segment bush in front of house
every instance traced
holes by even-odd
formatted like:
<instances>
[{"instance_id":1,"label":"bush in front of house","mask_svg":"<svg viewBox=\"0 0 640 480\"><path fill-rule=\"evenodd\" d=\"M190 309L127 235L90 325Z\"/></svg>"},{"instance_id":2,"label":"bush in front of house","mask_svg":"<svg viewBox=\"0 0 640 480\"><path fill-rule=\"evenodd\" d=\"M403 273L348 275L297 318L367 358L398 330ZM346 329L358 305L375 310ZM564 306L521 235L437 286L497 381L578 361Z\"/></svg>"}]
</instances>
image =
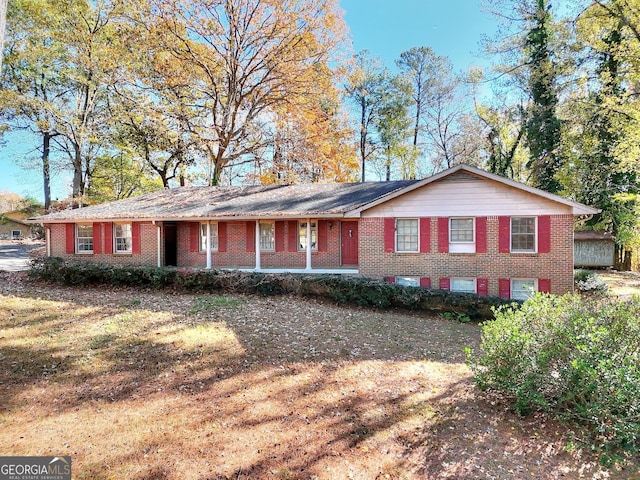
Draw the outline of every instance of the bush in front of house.
<instances>
[{"instance_id":1,"label":"bush in front of house","mask_svg":"<svg viewBox=\"0 0 640 480\"><path fill-rule=\"evenodd\" d=\"M475 319L492 318L494 307L514 303L505 299L398 285L382 281L358 277L347 277L336 275L273 274L209 270L193 270L136 266L115 266L82 262L78 263L65 262L60 258L41 258L33 261L30 275L35 278L70 285L107 285L150 288L171 288L179 291L194 292L221 291L235 293L269 295L291 294L328 299L337 303L385 309L396 308L442 313L451 312Z\"/></svg>"},{"instance_id":2,"label":"bush in front of house","mask_svg":"<svg viewBox=\"0 0 640 480\"><path fill-rule=\"evenodd\" d=\"M583 428L591 448L601 451L605 460L621 450L633 453L640 451L640 318L640 296L629 302L616 302L612 300L589 300L570 294L560 297L539 294L517 309L506 307L496 310L495 319L483 324L482 340L479 352L468 352L468 362L473 372L475 381L481 389L498 392L507 399L518 413L525 415L535 411L551 412L560 418Z\"/></svg>"},{"instance_id":3,"label":"bush in front of house","mask_svg":"<svg viewBox=\"0 0 640 480\"><path fill-rule=\"evenodd\" d=\"M574 274L574 281L577 291L584 293L590 293L602 295L606 294L608 290L608 285L600 276L593 272L586 270L577 270Z\"/></svg>"}]
</instances>

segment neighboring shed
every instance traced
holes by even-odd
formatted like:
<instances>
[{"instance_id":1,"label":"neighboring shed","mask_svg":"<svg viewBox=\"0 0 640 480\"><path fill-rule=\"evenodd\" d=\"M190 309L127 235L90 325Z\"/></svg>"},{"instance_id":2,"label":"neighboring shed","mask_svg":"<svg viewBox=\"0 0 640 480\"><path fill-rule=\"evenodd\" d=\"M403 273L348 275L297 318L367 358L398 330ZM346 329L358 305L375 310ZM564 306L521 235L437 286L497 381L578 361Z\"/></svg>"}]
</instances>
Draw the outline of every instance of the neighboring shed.
<instances>
[{"instance_id":1,"label":"neighboring shed","mask_svg":"<svg viewBox=\"0 0 640 480\"><path fill-rule=\"evenodd\" d=\"M615 244L615 240L613 236L607 233L588 230L583 231L576 231L574 234L574 267L586 267L590 268L597 267L614 267Z\"/></svg>"}]
</instances>

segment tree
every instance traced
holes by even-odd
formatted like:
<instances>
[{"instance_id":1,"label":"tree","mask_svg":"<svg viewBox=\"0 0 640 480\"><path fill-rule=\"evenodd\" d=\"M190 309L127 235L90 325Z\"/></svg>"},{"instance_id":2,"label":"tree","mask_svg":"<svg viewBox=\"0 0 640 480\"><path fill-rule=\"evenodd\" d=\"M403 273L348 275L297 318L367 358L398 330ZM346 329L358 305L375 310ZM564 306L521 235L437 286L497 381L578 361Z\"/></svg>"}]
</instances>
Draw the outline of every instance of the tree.
<instances>
[{"instance_id":1,"label":"tree","mask_svg":"<svg viewBox=\"0 0 640 480\"><path fill-rule=\"evenodd\" d=\"M561 166L561 159L558 154L561 140L561 125L556 113L558 98L555 84L557 73L553 63L549 37L553 34L552 16L546 0L536 0L535 12L529 21L533 24L526 37L525 44L529 74L528 84L531 100L528 111L525 140L529 150L530 159L527 165L531 172L531 185L555 193L561 189L561 185L556 176Z\"/></svg>"},{"instance_id":2,"label":"tree","mask_svg":"<svg viewBox=\"0 0 640 480\"><path fill-rule=\"evenodd\" d=\"M442 73L451 70L451 64L446 57L436 55L431 48L425 46L421 47L414 47L407 51L402 52L396 63L400 70L408 79L412 87L411 97L413 102L414 113L413 132L413 145L417 150L419 137L424 121L424 111L433 101L434 92L441 89L442 84L441 77Z\"/></svg>"},{"instance_id":3,"label":"tree","mask_svg":"<svg viewBox=\"0 0 640 480\"><path fill-rule=\"evenodd\" d=\"M379 59L371 56L367 50L356 53L353 64L353 69L344 87L347 98L355 105L358 117L360 166L361 170L361 181L364 182L366 178L366 168L367 162L376 152L376 146L372 137L374 132L380 110L384 103L388 81L389 73L382 65Z\"/></svg>"},{"instance_id":4,"label":"tree","mask_svg":"<svg viewBox=\"0 0 640 480\"><path fill-rule=\"evenodd\" d=\"M304 96L313 96L321 94L313 76L308 74L310 69L327 65L342 42L344 25L336 1L257 0L250 2L239 0L226 0L218 2L175 0L149 0L138 21L157 29L161 35L162 45L175 62L197 72L198 108L207 114L206 121L197 128L200 144L210 163L210 185L218 184L224 169L245 163L253 163L255 154L268 146L272 140L267 133L272 124L274 109Z\"/></svg>"},{"instance_id":5,"label":"tree","mask_svg":"<svg viewBox=\"0 0 640 480\"><path fill-rule=\"evenodd\" d=\"M385 169L385 180L390 182L393 159L398 159L400 164L402 179L414 179L416 175L416 147L408 144L407 140L410 136L410 130L412 123L408 108L410 103L411 86L404 77L398 76L388 80L388 84L383 90L384 94L376 116L376 124L379 135L380 144L383 150Z\"/></svg>"},{"instance_id":6,"label":"tree","mask_svg":"<svg viewBox=\"0 0 640 480\"><path fill-rule=\"evenodd\" d=\"M43 178L44 200L45 210L49 210L51 203L50 180L50 157L52 140L59 135L57 128L58 108L68 86L61 73L66 61L66 54L62 45L53 39L48 33L51 29L55 29L60 20L52 4L46 0L20 0L12 3L8 12L8 35L10 43L0 90L0 110L12 129L25 129L34 133L41 138L41 165Z\"/></svg>"}]
</instances>

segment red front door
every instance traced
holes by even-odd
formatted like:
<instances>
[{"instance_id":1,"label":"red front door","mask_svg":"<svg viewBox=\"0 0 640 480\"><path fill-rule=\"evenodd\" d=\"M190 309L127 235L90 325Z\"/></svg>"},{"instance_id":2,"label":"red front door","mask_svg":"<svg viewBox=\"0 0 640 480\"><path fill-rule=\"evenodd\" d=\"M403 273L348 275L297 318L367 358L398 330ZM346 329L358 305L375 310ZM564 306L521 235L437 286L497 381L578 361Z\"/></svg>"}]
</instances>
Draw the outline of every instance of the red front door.
<instances>
[{"instance_id":1,"label":"red front door","mask_svg":"<svg viewBox=\"0 0 640 480\"><path fill-rule=\"evenodd\" d=\"M341 247L342 249L342 265L358 265L358 221L344 221L341 223L342 235Z\"/></svg>"}]
</instances>

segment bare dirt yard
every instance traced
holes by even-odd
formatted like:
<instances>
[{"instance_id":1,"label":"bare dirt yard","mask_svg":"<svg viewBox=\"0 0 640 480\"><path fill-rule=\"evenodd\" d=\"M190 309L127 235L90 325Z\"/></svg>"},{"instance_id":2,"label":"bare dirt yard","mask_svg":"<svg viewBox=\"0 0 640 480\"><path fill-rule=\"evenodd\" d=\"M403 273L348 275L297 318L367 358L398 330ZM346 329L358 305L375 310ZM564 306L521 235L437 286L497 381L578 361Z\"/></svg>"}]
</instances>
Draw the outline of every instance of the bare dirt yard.
<instances>
[{"instance_id":1,"label":"bare dirt yard","mask_svg":"<svg viewBox=\"0 0 640 480\"><path fill-rule=\"evenodd\" d=\"M88 288L74 289L31 282L24 272L0 274L0 455L71 455L74 479L446 479L609 479L640 479L640 462L631 462L621 469L604 470L593 455L567 445L581 445L567 427L540 416L522 419L480 393L472 383L462 349L479 345L480 327L437 317L349 308L297 298L174 294L167 292Z\"/></svg>"}]
</instances>

